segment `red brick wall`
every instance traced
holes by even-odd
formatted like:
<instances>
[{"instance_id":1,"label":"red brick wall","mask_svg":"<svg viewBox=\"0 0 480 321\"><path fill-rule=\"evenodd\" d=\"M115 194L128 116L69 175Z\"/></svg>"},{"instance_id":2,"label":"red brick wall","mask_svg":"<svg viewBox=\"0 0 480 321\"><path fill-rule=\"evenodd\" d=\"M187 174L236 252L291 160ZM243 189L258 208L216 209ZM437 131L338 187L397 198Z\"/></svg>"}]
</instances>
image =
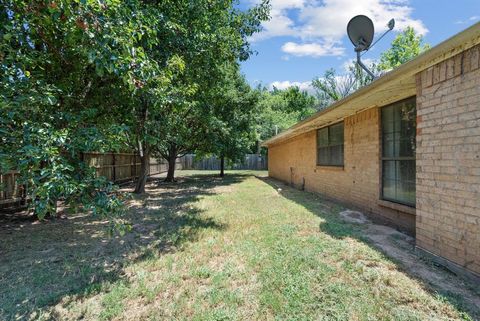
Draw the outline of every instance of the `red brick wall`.
<instances>
[{"instance_id":1,"label":"red brick wall","mask_svg":"<svg viewBox=\"0 0 480 321\"><path fill-rule=\"evenodd\" d=\"M418 247L439 255L473 272L480 274L480 68L480 46L477 46L417 74L417 195L416 241Z\"/></svg>"},{"instance_id":2,"label":"red brick wall","mask_svg":"<svg viewBox=\"0 0 480 321\"><path fill-rule=\"evenodd\" d=\"M287 141L269 147L269 175L273 177L300 187L304 184L305 190L319 193L327 196L358 207L366 213L400 227L413 234L415 230L415 216L399 210L403 206L396 206L388 202L380 202L380 179L379 112L379 108L372 108L348 118L344 120L344 168L321 166L316 166L316 131L314 130ZM409 210L414 214L414 208ZM387 205L398 208L385 207Z\"/></svg>"}]
</instances>

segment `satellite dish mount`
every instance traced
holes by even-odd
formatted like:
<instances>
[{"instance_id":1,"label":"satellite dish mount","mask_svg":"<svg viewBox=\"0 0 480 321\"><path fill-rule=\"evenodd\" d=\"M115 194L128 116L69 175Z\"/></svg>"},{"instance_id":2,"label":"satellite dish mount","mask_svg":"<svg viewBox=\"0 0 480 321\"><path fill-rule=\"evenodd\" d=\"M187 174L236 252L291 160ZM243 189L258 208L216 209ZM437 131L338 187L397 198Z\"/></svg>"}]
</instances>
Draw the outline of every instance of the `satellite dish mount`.
<instances>
[{"instance_id":1,"label":"satellite dish mount","mask_svg":"<svg viewBox=\"0 0 480 321\"><path fill-rule=\"evenodd\" d=\"M364 70L373 78L375 78L374 73L369 70L363 63L361 59L362 52L366 52L390 31L394 28L395 23L394 19L391 19L388 24L388 30L381 36L372 44L373 39L374 35L374 27L373 23L371 19L364 15L357 15L350 20L347 26L347 33L351 41L354 46L354 49L357 54L357 64Z\"/></svg>"}]
</instances>

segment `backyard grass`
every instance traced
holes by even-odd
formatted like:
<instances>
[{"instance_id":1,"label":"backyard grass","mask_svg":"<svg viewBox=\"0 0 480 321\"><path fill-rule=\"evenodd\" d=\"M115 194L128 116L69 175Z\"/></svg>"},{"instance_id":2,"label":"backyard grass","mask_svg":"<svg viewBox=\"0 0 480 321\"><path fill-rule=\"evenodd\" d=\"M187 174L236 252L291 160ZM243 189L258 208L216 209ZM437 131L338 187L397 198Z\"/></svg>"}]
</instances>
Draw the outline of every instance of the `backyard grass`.
<instances>
[{"instance_id":1,"label":"backyard grass","mask_svg":"<svg viewBox=\"0 0 480 321\"><path fill-rule=\"evenodd\" d=\"M271 179L255 177L265 172L228 172L223 180L207 172L182 172L178 183L151 182L147 194L131 201L127 219L133 226L132 232L122 237L108 238L106 223L84 215L42 223L24 221L2 222L0 249L0 320L20 319L101 320L117 319L134 320L439 320L476 319L480 317L479 308L470 305L454 294L437 292L430 286L409 274L398 263L389 259L363 237L361 226L341 221L338 214L343 208L316 195L295 190Z\"/></svg>"}]
</instances>

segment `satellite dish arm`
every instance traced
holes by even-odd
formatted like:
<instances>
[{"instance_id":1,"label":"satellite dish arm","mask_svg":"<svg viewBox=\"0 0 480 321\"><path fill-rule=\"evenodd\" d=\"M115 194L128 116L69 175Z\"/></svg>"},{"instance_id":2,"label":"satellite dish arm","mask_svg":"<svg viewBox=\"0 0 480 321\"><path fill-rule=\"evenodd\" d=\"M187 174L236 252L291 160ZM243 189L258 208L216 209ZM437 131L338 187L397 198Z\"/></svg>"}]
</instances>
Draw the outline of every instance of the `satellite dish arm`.
<instances>
[{"instance_id":1,"label":"satellite dish arm","mask_svg":"<svg viewBox=\"0 0 480 321\"><path fill-rule=\"evenodd\" d=\"M365 66L361 60L360 55L360 51L357 51L357 64L364 70L374 79L377 77Z\"/></svg>"},{"instance_id":2,"label":"satellite dish arm","mask_svg":"<svg viewBox=\"0 0 480 321\"><path fill-rule=\"evenodd\" d=\"M387 30L372 44L366 50L370 49L372 47L378 42L389 32L394 28L395 24L395 20L393 19L391 19L388 24L388 30Z\"/></svg>"}]
</instances>

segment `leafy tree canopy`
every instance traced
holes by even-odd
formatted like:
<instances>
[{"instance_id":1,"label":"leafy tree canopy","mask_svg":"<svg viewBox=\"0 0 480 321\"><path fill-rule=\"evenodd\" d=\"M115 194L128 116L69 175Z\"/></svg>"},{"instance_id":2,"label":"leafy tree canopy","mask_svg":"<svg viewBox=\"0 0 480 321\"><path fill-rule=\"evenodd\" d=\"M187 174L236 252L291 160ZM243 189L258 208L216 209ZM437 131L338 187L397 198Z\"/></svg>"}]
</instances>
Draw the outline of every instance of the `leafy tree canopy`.
<instances>
[{"instance_id":1,"label":"leafy tree canopy","mask_svg":"<svg viewBox=\"0 0 480 321\"><path fill-rule=\"evenodd\" d=\"M160 143L181 140L181 146L188 146L181 139L191 140L197 133L196 128L204 128L208 93L219 80L221 66L246 59L251 53L247 38L260 29L260 22L268 18L268 3L264 2L248 11L239 11L232 0L166 1L129 0L125 1L62 0L42 1L6 0L0 2L0 140L0 172L15 170L20 171L21 183L26 185L34 211L40 218L55 211L59 199L69 208L80 204L96 213L111 215L121 212L121 200L116 198L111 184L96 176L94 170L85 165L81 158L82 152L118 150L136 148L142 156L142 168L151 153Z\"/></svg>"},{"instance_id":2,"label":"leafy tree canopy","mask_svg":"<svg viewBox=\"0 0 480 321\"><path fill-rule=\"evenodd\" d=\"M221 175L222 177L225 165L225 160L232 162L240 161L249 150L256 138L255 133L255 125L257 109L258 105L259 93L251 88L239 71L239 65L232 65L225 68L225 75L220 87L210 99L211 111L209 130L201 147L197 150L196 154L201 157L208 154L218 156L221 160Z\"/></svg>"},{"instance_id":3,"label":"leafy tree canopy","mask_svg":"<svg viewBox=\"0 0 480 321\"><path fill-rule=\"evenodd\" d=\"M306 91L302 91L296 86L283 90L279 90L275 88L270 92L265 88L256 88L260 96L258 105L257 124L257 135L259 141L263 141L290 127L296 123L306 118L314 113L317 109L317 101L314 96L310 95Z\"/></svg>"},{"instance_id":4,"label":"leafy tree canopy","mask_svg":"<svg viewBox=\"0 0 480 321\"><path fill-rule=\"evenodd\" d=\"M378 68L381 70L387 70L395 68L408 61L414 58L424 51L431 47L423 42L423 37L415 32L415 31L412 27L408 27L403 30L403 32L397 35L393 41L389 49L381 54Z\"/></svg>"},{"instance_id":5,"label":"leafy tree canopy","mask_svg":"<svg viewBox=\"0 0 480 321\"><path fill-rule=\"evenodd\" d=\"M0 2L0 123L1 136L0 153L0 172L15 170L19 171L22 184L26 186L35 213L41 218L56 211L57 201L62 199L67 206L81 204L97 213L111 216L121 212L121 201L112 194L113 186L102 178L96 177L95 172L81 161L81 153L88 151L118 150L125 147L124 125L113 121L116 109L111 108L122 103L123 75L128 75L133 61L133 48L131 38L138 37L144 21L128 22L130 17L137 12L136 3L121 4L113 1L104 3L93 1L28 1L13 0ZM115 96L110 93L120 90Z\"/></svg>"},{"instance_id":6,"label":"leafy tree canopy","mask_svg":"<svg viewBox=\"0 0 480 321\"><path fill-rule=\"evenodd\" d=\"M156 155L168 159L170 164L166 180L170 181L174 179L174 161L179 155L199 149L207 140L211 126L214 107L212 103L223 89L226 75L224 71L237 65L239 61L247 59L252 53L247 39L254 33L259 31L261 21L268 19L268 5L266 1L246 11L237 10L233 1L227 0L212 2L208 0L198 1L193 5L191 1L175 1L176 6L181 8L173 16L175 20L181 21L187 32L182 36L189 47L179 46L174 49L185 60L185 69L172 85L181 88L190 88L190 91L184 90L176 96L177 100L169 102L162 110L159 116L156 131L162 139L153 148ZM193 50L187 50L190 46Z\"/></svg>"}]
</instances>

